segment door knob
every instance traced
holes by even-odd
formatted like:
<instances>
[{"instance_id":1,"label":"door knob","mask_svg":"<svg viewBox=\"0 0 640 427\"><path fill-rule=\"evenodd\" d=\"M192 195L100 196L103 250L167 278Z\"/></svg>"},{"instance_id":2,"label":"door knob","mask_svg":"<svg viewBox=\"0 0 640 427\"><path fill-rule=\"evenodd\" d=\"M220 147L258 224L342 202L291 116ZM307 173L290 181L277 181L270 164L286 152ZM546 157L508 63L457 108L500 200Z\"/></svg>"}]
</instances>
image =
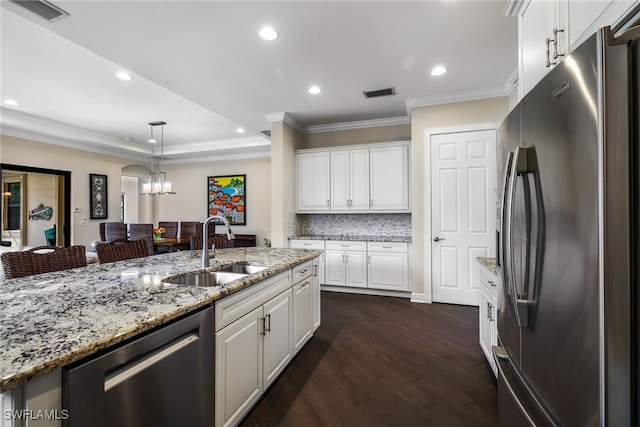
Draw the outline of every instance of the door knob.
<instances>
[{"instance_id":1,"label":"door knob","mask_svg":"<svg viewBox=\"0 0 640 427\"><path fill-rule=\"evenodd\" d=\"M445 240L445 238L436 237L432 240L435 242L438 242L442 240Z\"/></svg>"}]
</instances>

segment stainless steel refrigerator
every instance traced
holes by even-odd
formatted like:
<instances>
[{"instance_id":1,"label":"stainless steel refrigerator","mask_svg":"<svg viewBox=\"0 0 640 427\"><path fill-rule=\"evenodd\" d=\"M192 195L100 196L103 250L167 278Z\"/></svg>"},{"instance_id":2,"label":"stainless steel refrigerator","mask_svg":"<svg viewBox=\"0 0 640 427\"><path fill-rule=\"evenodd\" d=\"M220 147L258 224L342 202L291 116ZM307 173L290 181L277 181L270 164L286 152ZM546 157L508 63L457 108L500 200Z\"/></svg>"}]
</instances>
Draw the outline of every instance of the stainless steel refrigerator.
<instances>
[{"instance_id":1,"label":"stainless steel refrigerator","mask_svg":"<svg viewBox=\"0 0 640 427\"><path fill-rule=\"evenodd\" d=\"M640 185L638 178L638 80L639 56L637 40L640 35L637 17L631 17L626 27L600 30L564 59L514 108L498 130L498 156L500 191L497 226L499 293L497 320L499 340L493 352L498 365L498 418L500 426L624 426L637 424L637 335L636 306L640 301L636 293L639 263L638 228L640 221L637 203Z\"/></svg>"}]
</instances>

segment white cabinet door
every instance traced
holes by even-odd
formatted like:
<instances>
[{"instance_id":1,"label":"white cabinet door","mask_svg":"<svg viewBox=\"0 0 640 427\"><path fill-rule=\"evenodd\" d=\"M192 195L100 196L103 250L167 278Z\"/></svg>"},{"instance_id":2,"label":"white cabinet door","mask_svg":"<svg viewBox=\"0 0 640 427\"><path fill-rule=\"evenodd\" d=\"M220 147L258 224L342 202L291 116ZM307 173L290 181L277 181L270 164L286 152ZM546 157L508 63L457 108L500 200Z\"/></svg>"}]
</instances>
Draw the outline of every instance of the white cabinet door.
<instances>
[{"instance_id":1,"label":"white cabinet door","mask_svg":"<svg viewBox=\"0 0 640 427\"><path fill-rule=\"evenodd\" d=\"M216 349L215 354L215 422L217 427L237 424L259 398L263 389L263 322L263 308L259 307L221 330L215 334Z\"/></svg>"},{"instance_id":2,"label":"white cabinet door","mask_svg":"<svg viewBox=\"0 0 640 427\"><path fill-rule=\"evenodd\" d=\"M492 350L492 345L496 345L497 339L495 331L495 309L496 303L495 298L486 290L484 286L480 286L479 326L479 343L495 375L497 375L497 368L493 359Z\"/></svg>"},{"instance_id":3,"label":"white cabinet door","mask_svg":"<svg viewBox=\"0 0 640 427\"><path fill-rule=\"evenodd\" d=\"M331 210L349 210L350 192L350 172L349 151L345 150L344 151L330 152L331 168L331 193Z\"/></svg>"},{"instance_id":4,"label":"white cabinet door","mask_svg":"<svg viewBox=\"0 0 640 427\"><path fill-rule=\"evenodd\" d=\"M293 354L297 353L311 336L312 332L312 286L313 276L311 276L293 286L292 290L293 300L293 324L292 328L293 332Z\"/></svg>"},{"instance_id":5,"label":"white cabinet door","mask_svg":"<svg viewBox=\"0 0 640 427\"><path fill-rule=\"evenodd\" d=\"M408 281L408 253L379 252L368 252L368 287L377 289L396 290L404 291L409 290Z\"/></svg>"},{"instance_id":6,"label":"white cabinet door","mask_svg":"<svg viewBox=\"0 0 640 427\"><path fill-rule=\"evenodd\" d=\"M354 251L345 251L346 267L346 276L345 285L349 287L354 287L367 288L367 277L366 252Z\"/></svg>"},{"instance_id":7,"label":"white cabinet door","mask_svg":"<svg viewBox=\"0 0 640 427\"><path fill-rule=\"evenodd\" d=\"M369 210L370 195L369 188L370 173L369 168L369 149L362 149L358 150L349 150L350 187L349 210Z\"/></svg>"},{"instance_id":8,"label":"white cabinet door","mask_svg":"<svg viewBox=\"0 0 640 427\"><path fill-rule=\"evenodd\" d=\"M313 260L313 265L315 270L312 279L311 300L312 308L311 306L312 320L312 331L315 332L321 323L321 295L319 278L320 276L319 272L321 256Z\"/></svg>"},{"instance_id":9,"label":"white cabinet door","mask_svg":"<svg viewBox=\"0 0 640 427\"><path fill-rule=\"evenodd\" d=\"M326 211L330 210L330 161L329 152L314 152L312 153L302 153L296 155L297 211Z\"/></svg>"},{"instance_id":10,"label":"white cabinet door","mask_svg":"<svg viewBox=\"0 0 640 427\"><path fill-rule=\"evenodd\" d=\"M392 146L394 147L376 148L370 149L370 210L375 211L401 211L409 209L409 177L408 146Z\"/></svg>"},{"instance_id":11,"label":"white cabinet door","mask_svg":"<svg viewBox=\"0 0 640 427\"><path fill-rule=\"evenodd\" d=\"M325 255L325 284L336 286L345 286L346 269L345 268L345 251L326 250Z\"/></svg>"},{"instance_id":12,"label":"white cabinet door","mask_svg":"<svg viewBox=\"0 0 640 427\"><path fill-rule=\"evenodd\" d=\"M264 321L264 342L263 344L264 372L263 386L265 390L287 365L292 357L292 334L291 330L292 320L292 295L291 290L287 290L263 305Z\"/></svg>"}]
</instances>

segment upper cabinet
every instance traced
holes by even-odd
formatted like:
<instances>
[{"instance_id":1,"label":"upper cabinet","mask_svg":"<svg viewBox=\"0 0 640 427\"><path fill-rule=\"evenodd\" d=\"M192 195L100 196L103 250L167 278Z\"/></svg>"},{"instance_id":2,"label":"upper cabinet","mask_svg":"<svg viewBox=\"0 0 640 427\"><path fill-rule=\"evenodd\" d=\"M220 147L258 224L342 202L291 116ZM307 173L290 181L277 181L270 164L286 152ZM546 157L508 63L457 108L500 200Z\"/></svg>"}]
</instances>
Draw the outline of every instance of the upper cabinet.
<instances>
[{"instance_id":1,"label":"upper cabinet","mask_svg":"<svg viewBox=\"0 0 640 427\"><path fill-rule=\"evenodd\" d=\"M296 203L297 211L302 213L327 212L344 213L349 212L357 213L370 212L409 212L409 143L395 143L346 147L338 149L324 150L299 150L296 154Z\"/></svg>"},{"instance_id":2,"label":"upper cabinet","mask_svg":"<svg viewBox=\"0 0 640 427\"><path fill-rule=\"evenodd\" d=\"M525 96L546 74L550 70L599 28L605 26L614 24L629 12L636 2L629 1L598 0L510 0L506 13L519 15L519 99Z\"/></svg>"}]
</instances>

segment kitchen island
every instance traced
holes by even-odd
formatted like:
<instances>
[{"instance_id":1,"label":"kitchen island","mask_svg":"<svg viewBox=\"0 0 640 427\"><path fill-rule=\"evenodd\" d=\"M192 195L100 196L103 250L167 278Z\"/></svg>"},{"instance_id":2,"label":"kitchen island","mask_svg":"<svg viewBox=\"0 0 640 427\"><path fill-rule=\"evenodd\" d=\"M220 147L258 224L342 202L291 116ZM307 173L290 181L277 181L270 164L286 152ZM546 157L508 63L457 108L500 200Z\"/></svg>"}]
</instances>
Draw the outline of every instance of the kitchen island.
<instances>
[{"instance_id":1,"label":"kitchen island","mask_svg":"<svg viewBox=\"0 0 640 427\"><path fill-rule=\"evenodd\" d=\"M220 287L199 287L163 283L165 279L200 270L200 251L186 251L106 264L95 264L82 268L4 281L0 282L0 317L2 326L0 330L0 391L7 392L52 373L58 378L62 367L96 354L204 307L210 306L222 299L311 260L319 255L318 251L266 248L238 248L218 251L216 257L211 259L209 270L213 271L238 263L260 265L268 268Z\"/></svg>"}]
</instances>

